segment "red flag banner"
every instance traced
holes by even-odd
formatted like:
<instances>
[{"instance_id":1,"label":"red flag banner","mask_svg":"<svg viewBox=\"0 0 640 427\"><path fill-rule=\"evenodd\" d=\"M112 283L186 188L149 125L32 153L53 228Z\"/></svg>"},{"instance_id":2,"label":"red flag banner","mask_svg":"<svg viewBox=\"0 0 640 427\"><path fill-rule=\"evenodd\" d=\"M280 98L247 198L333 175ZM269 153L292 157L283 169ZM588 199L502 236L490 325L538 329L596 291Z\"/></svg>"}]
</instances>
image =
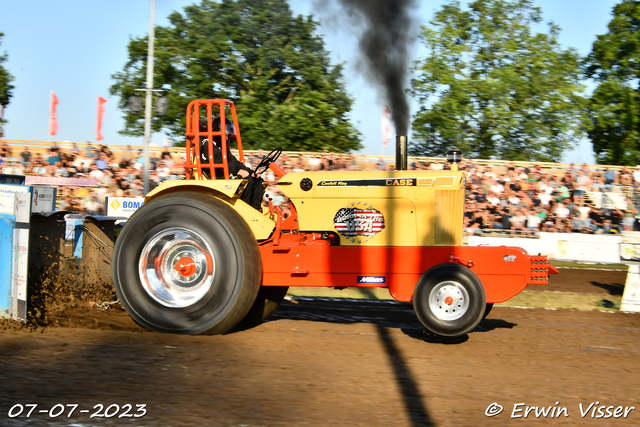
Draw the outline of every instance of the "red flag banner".
<instances>
[{"instance_id":1,"label":"red flag banner","mask_svg":"<svg viewBox=\"0 0 640 427\"><path fill-rule=\"evenodd\" d=\"M57 110L57 106L59 103L58 99L54 91L51 91L50 117L49 130L49 135L53 136L57 134L58 129Z\"/></svg>"},{"instance_id":2,"label":"red flag banner","mask_svg":"<svg viewBox=\"0 0 640 427\"><path fill-rule=\"evenodd\" d=\"M105 113L105 109L104 105L107 101L107 100L99 96L98 97L97 122L97 127L96 140L99 141L105 138L103 137L102 133L102 124Z\"/></svg>"}]
</instances>

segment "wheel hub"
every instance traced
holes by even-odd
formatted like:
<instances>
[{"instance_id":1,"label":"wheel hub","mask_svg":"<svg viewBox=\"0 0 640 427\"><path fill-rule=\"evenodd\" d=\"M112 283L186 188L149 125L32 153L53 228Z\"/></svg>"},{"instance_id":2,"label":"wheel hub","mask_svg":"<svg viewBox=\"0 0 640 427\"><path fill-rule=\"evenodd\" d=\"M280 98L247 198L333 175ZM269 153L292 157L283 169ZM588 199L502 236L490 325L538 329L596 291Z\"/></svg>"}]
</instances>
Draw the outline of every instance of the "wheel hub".
<instances>
[{"instance_id":1,"label":"wheel hub","mask_svg":"<svg viewBox=\"0 0 640 427\"><path fill-rule=\"evenodd\" d=\"M437 284L431 291L429 295L429 307L432 313L438 318L442 320L449 321L457 320L465 314L469 307L469 299L468 292L464 286L458 282L452 281L444 281Z\"/></svg>"},{"instance_id":2,"label":"wheel hub","mask_svg":"<svg viewBox=\"0 0 640 427\"><path fill-rule=\"evenodd\" d=\"M143 248L139 264L139 275L145 291L158 302L169 307L187 307L197 302L208 292L212 285L215 273L214 268L214 261L210 247L196 231L180 228L170 228L154 235Z\"/></svg>"},{"instance_id":3,"label":"wheel hub","mask_svg":"<svg viewBox=\"0 0 640 427\"><path fill-rule=\"evenodd\" d=\"M188 277L193 275L197 269L197 265L193 259L189 257L183 257L175 264L174 268L180 275L184 277Z\"/></svg>"}]
</instances>

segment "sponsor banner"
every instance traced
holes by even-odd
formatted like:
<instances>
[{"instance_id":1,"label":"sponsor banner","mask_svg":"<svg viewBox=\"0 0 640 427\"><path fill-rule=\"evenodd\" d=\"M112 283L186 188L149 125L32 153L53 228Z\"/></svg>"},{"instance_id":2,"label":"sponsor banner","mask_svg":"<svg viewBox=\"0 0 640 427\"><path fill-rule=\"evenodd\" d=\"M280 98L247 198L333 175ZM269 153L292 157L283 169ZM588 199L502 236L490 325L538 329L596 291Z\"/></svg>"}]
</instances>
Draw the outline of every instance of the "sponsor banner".
<instances>
[{"instance_id":1,"label":"sponsor banner","mask_svg":"<svg viewBox=\"0 0 640 427\"><path fill-rule=\"evenodd\" d=\"M18 185L0 184L0 193L30 193L31 201L31 209L30 213L52 212L55 211L55 205L57 190L55 187L34 186L22 185Z\"/></svg>"},{"instance_id":2,"label":"sponsor banner","mask_svg":"<svg viewBox=\"0 0 640 427\"><path fill-rule=\"evenodd\" d=\"M93 178L70 178L56 177L34 176L26 176L24 180L27 185L39 184L39 185L64 186L73 186L98 187L98 180Z\"/></svg>"},{"instance_id":3,"label":"sponsor banner","mask_svg":"<svg viewBox=\"0 0 640 427\"><path fill-rule=\"evenodd\" d=\"M621 243L620 248L620 258L624 261L640 261L640 243Z\"/></svg>"},{"instance_id":4,"label":"sponsor banner","mask_svg":"<svg viewBox=\"0 0 640 427\"><path fill-rule=\"evenodd\" d=\"M640 243L620 243L620 259L624 261L640 261Z\"/></svg>"},{"instance_id":5,"label":"sponsor banner","mask_svg":"<svg viewBox=\"0 0 640 427\"><path fill-rule=\"evenodd\" d=\"M11 249L13 245L13 235L15 223L15 218L12 214L0 213L0 264L3 268L0 268L0 317L7 318L11 316L11 273L12 253ZM1 192L0 196L4 196Z\"/></svg>"},{"instance_id":6,"label":"sponsor banner","mask_svg":"<svg viewBox=\"0 0 640 427\"><path fill-rule=\"evenodd\" d=\"M50 212L55 211L55 206L57 189L54 187L32 186L32 193L31 212L35 213Z\"/></svg>"},{"instance_id":7,"label":"sponsor banner","mask_svg":"<svg viewBox=\"0 0 640 427\"><path fill-rule=\"evenodd\" d=\"M2 184L0 184L0 185L0 193L28 193L32 190L29 186L25 185Z\"/></svg>"},{"instance_id":8,"label":"sponsor banner","mask_svg":"<svg viewBox=\"0 0 640 427\"><path fill-rule=\"evenodd\" d=\"M112 217L124 217L128 218L139 208L144 204L144 197L107 197L106 200L107 212L107 216Z\"/></svg>"},{"instance_id":9,"label":"sponsor banner","mask_svg":"<svg viewBox=\"0 0 640 427\"><path fill-rule=\"evenodd\" d=\"M15 225L12 244L11 281L11 317L15 320L26 320L27 279L28 263L29 237L30 220L32 212L51 212L55 210L56 187L35 187L24 185L16 185L0 184L0 204L4 206L9 198L13 197L13 210L7 213L15 215ZM9 209L6 205L2 210L8 211Z\"/></svg>"},{"instance_id":10,"label":"sponsor banner","mask_svg":"<svg viewBox=\"0 0 640 427\"><path fill-rule=\"evenodd\" d=\"M360 284L381 284L386 283L386 276L358 276L357 281Z\"/></svg>"},{"instance_id":11,"label":"sponsor banner","mask_svg":"<svg viewBox=\"0 0 640 427\"><path fill-rule=\"evenodd\" d=\"M15 320L26 321L27 280L28 268L29 234L32 200L31 195L27 193L16 193L16 208L15 215L16 219L13 243L13 261L12 284L12 310L11 317Z\"/></svg>"},{"instance_id":12,"label":"sponsor banner","mask_svg":"<svg viewBox=\"0 0 640 427\"><path fill-rule=\"evenodd\" d=\"M0 214L14 215L15 209L15 193L4 192L0 192Z\"/></svg>"},{"instance_id":13,"label":"sponsor banner","mask_svg":"<svg viewBox=\"0 0 640 427\"><path fill-rule=\"evenodd\" d=\"M2 252L6 258L2 263L2 268L6 271L7 281L7 286L3 288L2 295L6 295L6 300L2 304L2 309L6 312L5 314L15 320L26 320L26 307L28 260L29 232L31 195L29 192L18 192L28 187L13 186L19 191L14 193L6 192L0 192L0 214L13 215L12 238L7 242L7 249L3 248Z\"/></svg>"}]
</instances>

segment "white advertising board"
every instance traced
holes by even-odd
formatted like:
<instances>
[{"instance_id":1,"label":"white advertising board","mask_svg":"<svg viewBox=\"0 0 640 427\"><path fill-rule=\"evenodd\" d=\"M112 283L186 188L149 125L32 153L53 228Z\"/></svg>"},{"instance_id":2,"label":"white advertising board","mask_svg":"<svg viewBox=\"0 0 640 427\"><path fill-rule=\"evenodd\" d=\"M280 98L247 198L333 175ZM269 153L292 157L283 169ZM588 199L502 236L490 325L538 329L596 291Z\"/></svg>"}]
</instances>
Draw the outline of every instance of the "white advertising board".
<instances>
[{"instance_id":1,"label":"white advertising board","mask_svg":"<svg viewBox=\"0 0 640 427\"><path fill-rule=\"evenodd\" d=\"M496 246L502 246L519 247L525 250L529 255L536 255L540 254L545 255L554 255L555 246L551 246L548 242L542 241L539 239L515 238L503 237L494 237L468 236L468 242L469 246L477 246L481 245Z\"/></svg>"},{"instance_id":2,"label":"white advertising board","mask_svg":"<svg viewBox=\"0 0 640 427\"><path fill-rule=\"evenodd\" d=\"M47 212L51 212L55 211L55 206L57 189L55 187L33 186L32 189L32 196L31 208L30 212L37 213Z\"/></svg>"},{"instance_id":3,"label":"white advertising board","mask_svg":"<svg viewBox=\"0 0 640 427\"><path fill-rule=\"evenodd\" d=\"M55 210L55 205L57 190L55 187L35 186L20 185L4 184L0 184L0 193L31 193L31 212L36 213L47 212L51 212Z\"/></svg>"},{"instance_id":4,"label":"white advertising board","mask_svg":"<svg viewBox=\"0 0 640 427\"><path fill-rule=\"evenodd\" d=\"M4 184L0 184L0 193L29 193L30 191L30 187L25 185Z\"/></svg>"},{"instance_id":5,"label":"white advertising board","mask_svg":"<svg viewBox=\"0 0 640 427\"><path fill-rule=\"evenodd\" d=\"M13 193L0 192L0 213L3 214L14 215L15 209L15 194Z\"/></svg>"},{"instance_id":6,"label":"white advertising board","mask_svg":"<svg viewBox=\"0 0 640 427\"><path fill-rule=\"evenodd\" d=\"M640 243L626 242L625 243L621 243L620 248L620 256L622 261L640 261Z\"/></svg>"},{"instance_id":7,"label":"white advertising board","mask_svg":"<svg viewBox=\"0 0 640 427\"><path fill-rule=\"evenodd\" d=\"M469 236L467 243L471 246L487 245L492 246L502 246L500 245L519 247L525 250L532 255L536 254L548 255L552 258L579 261L588 261L608 263L620 263L620 245L622 241L622 236L602 235L592 235L573 233L540 233L540 239Z\"/></svg>"},{"instance_id":8,"label":"white advertising board","mask_svg":"<svg viewBox=\"0 0 640 427\"><path fill-rule=\"evenodd\" d=\"M558 259L588 261L607 263L616 263L620 262L620 245L622 242L622 236L606 235L594 235L575 233L540 233L540 240L555 248L554 252L554 258Z\"/></svg>"},{"instance_id":9,"label":"white advertising board","mask_svg":"<svg viewBox=\"0 0 640 427\"><path fill-rule=\"evenodd\" d=\"M640 266L636 265L630 265L629 268L622 299L621 306L621 311L634 312L640 312Z\"/></svg>"},{"instance_id":10,"label":"white advertising board","mask_svg":"<svg viewBox=\"0 0 640 427\"><path fill-rule=\"evenodd\" d=\"M108 217L121 217L128 218L139 208L144 204L144 197L106 197L106 212Z\"/></svg>"},{"instance_id":11,"label":"white advertising board","mask_svg":"<svg viewBox=\"0 0 640 427\"><path fill-rule=\"evenodd\" d=\"M27 285L28 261L29 233L32 201L29 193L16 193L16 208L15 213L16 219L13 244L12 296L12 319L19 320L25 321L27 314Z\"/></svg>"},{"instance_id":12,"label":"white advertising board","mask_svg":"<svg viewBox=\"0 0 640 427\"><path fill-rule=\"evenodd\" d=\"M11 212L5 212L15 215L16 219L13 238L13 251L11 280L12 284L11 295L12 300L11 307L11 317L16 320L26 320L27 281L28 267L29 235L30 220L33 207L36 212L50 212L55 210L56 188L52 187L0 184L0 200L8 201L13 196L13 208ZM0 201L3 206L5 203Z\"/></svg>"}]
</instances>

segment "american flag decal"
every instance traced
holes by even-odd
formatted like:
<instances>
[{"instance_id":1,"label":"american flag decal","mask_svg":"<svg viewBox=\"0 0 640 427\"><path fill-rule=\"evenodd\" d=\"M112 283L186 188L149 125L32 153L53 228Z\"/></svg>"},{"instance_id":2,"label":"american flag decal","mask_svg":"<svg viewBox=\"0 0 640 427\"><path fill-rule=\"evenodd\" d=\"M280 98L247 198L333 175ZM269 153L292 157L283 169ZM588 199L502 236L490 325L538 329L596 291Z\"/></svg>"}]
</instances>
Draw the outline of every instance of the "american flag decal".
<instances>
[{"instance_id":1,"label":"american flag decal","mask_svg":"<svg viewBox=\"0 0 640 427\"><path fill-rule=\"evenodd\" d=\"M334 218L334 225L337 231L344 236L348 237L361 236L371 237L379 233L384 227L384 218L381 212L373 208L365 209L351 208L347 207L339 210Z\"/></svg>"}]
</instances>

